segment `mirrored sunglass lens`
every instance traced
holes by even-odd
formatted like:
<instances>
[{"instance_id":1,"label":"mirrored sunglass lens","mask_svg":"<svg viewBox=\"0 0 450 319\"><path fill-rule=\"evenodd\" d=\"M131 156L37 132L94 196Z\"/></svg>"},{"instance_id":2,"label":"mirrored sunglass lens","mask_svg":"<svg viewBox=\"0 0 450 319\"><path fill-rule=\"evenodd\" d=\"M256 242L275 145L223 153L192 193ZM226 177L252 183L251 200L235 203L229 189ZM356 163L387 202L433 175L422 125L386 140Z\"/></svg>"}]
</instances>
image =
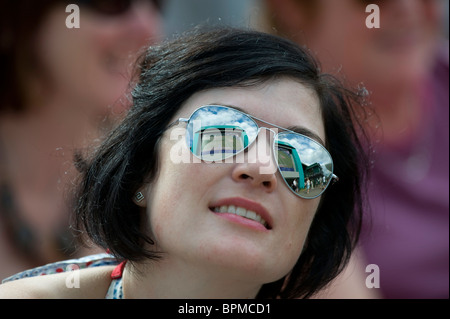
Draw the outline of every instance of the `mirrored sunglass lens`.
<instances>
[{"instance_id":1,"label":"mirrored sunglass lens","mask_svg":"<svg viewBox=\"0 0 450 319\"><path fill-rule=\"evenodd\" d=\"M256 123L248 116L231 108L218 106L207 106L199 109L193 113L187 126L187 144L193 154L200 159L207 161L221 161L238 153L247 147L256 137L258 130Z\"/></svg>"},{"instance_id":2,"label":"mirrored sunglass lens","mask_svg":"<svg viewBox=\"0 0 450 319\"><path fill-rule=\"evenodd\" d=\"M330 155L326 149L319 143L305 136L299 134L287 132L283 132L278 134L275 146L276 157L280 172L287 185L297 194L304 198L314 198L323 193L333 176L333 163Z\"/></svg>"}]
</instances>

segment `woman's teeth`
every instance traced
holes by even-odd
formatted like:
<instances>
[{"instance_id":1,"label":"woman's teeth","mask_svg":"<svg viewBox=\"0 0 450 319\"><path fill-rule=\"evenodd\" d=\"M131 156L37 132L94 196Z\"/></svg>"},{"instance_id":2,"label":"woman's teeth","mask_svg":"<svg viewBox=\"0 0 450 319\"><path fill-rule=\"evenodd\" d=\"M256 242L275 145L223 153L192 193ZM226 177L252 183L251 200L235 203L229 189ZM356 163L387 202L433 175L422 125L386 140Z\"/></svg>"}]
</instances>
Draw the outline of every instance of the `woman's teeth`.
<instances>
[{"instance_id":1,"label":"woman's teeth","mask_svg":"<svg viewBox=\"0 0 450 319\"><path fill-rule=\"evenodd\" d=\"M221 213L229 213L238 215L258 222L264 226L265 227L267 226L267 222L259 215L255 212L244 208L232 205L225 205L218 207L214 207L214 212Z\"/></svg>"}]
</instances>

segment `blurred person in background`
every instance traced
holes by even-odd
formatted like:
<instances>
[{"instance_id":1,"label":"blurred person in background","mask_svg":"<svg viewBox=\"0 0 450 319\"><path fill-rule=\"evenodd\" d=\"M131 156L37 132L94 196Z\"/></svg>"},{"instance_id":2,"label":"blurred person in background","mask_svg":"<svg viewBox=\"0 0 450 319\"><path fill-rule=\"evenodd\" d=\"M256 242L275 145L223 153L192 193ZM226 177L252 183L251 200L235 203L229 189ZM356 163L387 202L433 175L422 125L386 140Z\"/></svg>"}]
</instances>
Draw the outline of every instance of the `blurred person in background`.
<instances>
[{"instance_id":1,"label":"blurred person in background","mask_svg":"<svg viewBox=\"0 0 450 319\"><path fill-rule=\"evenodd\" d=\"M281 34L309 47L319 58L325 71L343 76L347 82L364 85L370 93L369 99L375 109L380 128L373 130L374 163L369 191L371 211L368 215L360 250L347 271L329 290L325 297L342 297L357 298L375 295L386 298L449 298L449 83L448 40L441 33L442 2L431 0L397 0L393 1L329 0L312 1L292 0L265 0L265 27L267 31ZM367 289L365 267L373 263L379 267L380 289ZM367 28L366 19L371 12L366 12L366 6L372 2L379 6L380 28Z\"/></svg>"},{"instance_id":2,"label":"blurred person in background","mask_svg":"<svg viewBox=\"0 0 450 319\"><path fill-rule=\"evenodd\" d=\"M159 40L162 34L161 1L92 0L76 1L47 0L43 1L23 0L19 1L0 0L0 52L1 86L0 103L0 279L29 267L64 259L84 253L74 251L73 236L69 226L69 209L65 204L64 195L77 173L73 165L74 152L88 146L101 137L101 129L110 127L126 111L128 103L125 94L129 81L128 71L133 61L133 53L143 46ZM67 28L66 21L71 12L66 12L66 7L70 2L79 5L80 28Z\"/></svg>"}]
</instances>

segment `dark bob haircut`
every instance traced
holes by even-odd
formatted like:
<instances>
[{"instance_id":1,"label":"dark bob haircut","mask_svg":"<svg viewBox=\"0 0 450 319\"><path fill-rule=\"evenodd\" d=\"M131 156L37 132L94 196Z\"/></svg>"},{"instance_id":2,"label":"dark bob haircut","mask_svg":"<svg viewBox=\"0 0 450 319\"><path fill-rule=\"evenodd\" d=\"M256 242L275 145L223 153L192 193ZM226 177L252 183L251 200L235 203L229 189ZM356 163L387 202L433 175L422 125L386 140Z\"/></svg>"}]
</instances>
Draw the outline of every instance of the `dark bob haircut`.
<instances>
[{"instance_id":1,"label":"dark bob haircut","mask_svg":"<svg viewBox=\"0 0 450 319\"><path fill-rule=\"evenodd\" d=\"M364 205L363 190L366 168L363 143L361 143L361 125L354 124L361 114L354 112L358 96L343 88L334 77L320 73L318 64L306 50L283 38L255 31L230 28L216 28L206 31L200 28L196 29L157 46L149 47L137 61L136 82L132 92L133 104L125 118L110 134L91 157L81 165L84 171L75 201L77 222L76 228L83 230L95 244L108 249L118 258L136 262L146 259L158 259L162 255L145 249L145 244L154 244L144 230L142 209L133 202L134 193L145 183L151 182L158 171L158 159L159 141L173 117L187 99L196 92L213 88L257 85L274 78L290 77L313 90L318 96L326 134L326 146L334 160L335 172L340 180L323 194L301 255L292 271L284 278L262 286L257 298L286 298L309 297L330 282L344 267L358 238Z\"/></svg>"}]
</instances>

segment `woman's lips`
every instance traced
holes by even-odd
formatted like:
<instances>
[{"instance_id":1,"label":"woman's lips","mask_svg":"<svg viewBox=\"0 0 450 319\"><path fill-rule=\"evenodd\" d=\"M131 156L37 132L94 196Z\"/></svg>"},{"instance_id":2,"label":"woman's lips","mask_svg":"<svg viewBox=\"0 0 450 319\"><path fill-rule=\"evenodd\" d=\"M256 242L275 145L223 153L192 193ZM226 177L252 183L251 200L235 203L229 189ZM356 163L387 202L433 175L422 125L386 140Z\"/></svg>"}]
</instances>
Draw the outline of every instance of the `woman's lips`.
<instances>
[{"instance_id":1,"label":"woman's lips","mask_svg":"<svg viewBox=\"0 0 450 319\"><path fill-rule=\"evenodd\" d=\"M232 221L255 227L261 229L268 230L272 229L272 219L268 211L263 206L256 202L243 198L235 197L233 198L228 198L219 200L210 205L210 210Z\"/></svg>"}]
</instances>

